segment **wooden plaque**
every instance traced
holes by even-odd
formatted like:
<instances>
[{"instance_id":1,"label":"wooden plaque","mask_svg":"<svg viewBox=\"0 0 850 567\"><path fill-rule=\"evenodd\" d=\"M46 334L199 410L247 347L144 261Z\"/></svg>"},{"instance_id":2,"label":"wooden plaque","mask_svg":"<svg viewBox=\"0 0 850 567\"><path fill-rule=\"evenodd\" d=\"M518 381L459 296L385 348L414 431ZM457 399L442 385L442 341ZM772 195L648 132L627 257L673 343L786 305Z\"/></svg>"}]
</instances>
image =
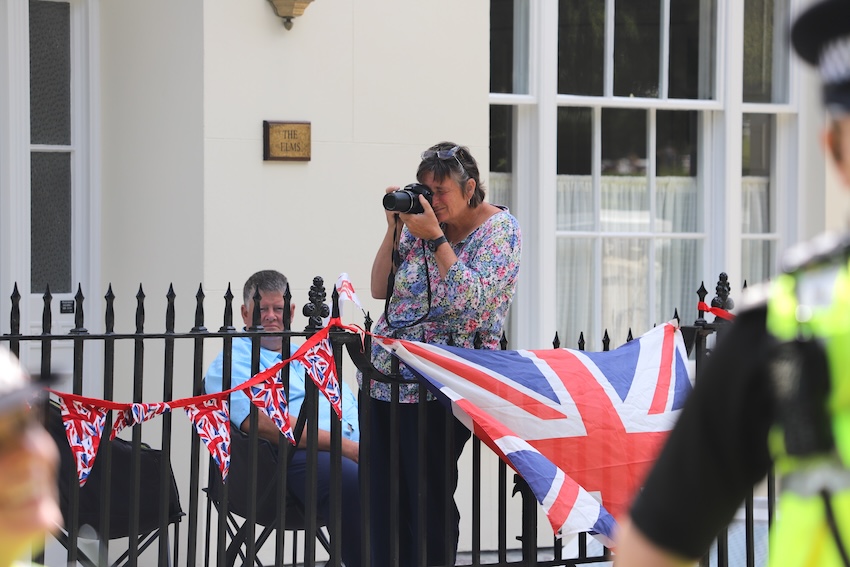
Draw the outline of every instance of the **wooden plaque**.
<instances>
[{"instance_id":1,"label":"wooden plaque","mask_svg":"<svg viewBox=\"0 0 850 567\"><path fill-rule=\"evenodd\" d=\"M263 160L309 161L311 157L311 122L279 122L263 121Z\"/></svg>"}]
</instances>

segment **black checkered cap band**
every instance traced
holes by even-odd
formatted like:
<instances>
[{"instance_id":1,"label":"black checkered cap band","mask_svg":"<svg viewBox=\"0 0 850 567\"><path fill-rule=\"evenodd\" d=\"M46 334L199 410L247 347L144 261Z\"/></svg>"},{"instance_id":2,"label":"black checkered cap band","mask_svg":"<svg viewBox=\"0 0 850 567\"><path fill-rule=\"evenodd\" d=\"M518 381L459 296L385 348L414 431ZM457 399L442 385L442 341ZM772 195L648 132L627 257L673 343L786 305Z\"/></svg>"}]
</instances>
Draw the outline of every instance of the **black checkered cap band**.
<instances>
[{"instance_id":1,"label":"black checkered cap band","mask_svg":"<svg viewBox=\"0 0 850 567\"><path fill-rule=\"evenodd\" d=\"M850 81L850 36L843 36L825 44L821 51L819 59L819 69L824 85L833 85Z\"/></svg>"}]
</instances>

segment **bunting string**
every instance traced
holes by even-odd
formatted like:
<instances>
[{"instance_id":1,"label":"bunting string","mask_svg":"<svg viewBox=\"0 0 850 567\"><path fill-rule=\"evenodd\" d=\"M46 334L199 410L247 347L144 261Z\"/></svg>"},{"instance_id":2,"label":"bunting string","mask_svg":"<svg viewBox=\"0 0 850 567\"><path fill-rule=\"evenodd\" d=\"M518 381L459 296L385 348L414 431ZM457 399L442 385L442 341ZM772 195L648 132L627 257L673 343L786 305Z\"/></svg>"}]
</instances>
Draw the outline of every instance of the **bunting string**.
<instances>
[{"instance_id":1,"label":"bunting string","mask_svg":"<svg viewBox=\"0 0 850 567\"><path fill-rule=\"evenodd\" d=\"M708 312L727 321L731 321L735 319L735 315L724 309L716 307L710 306L704 302L698 302L697 310L704 312Z\"/></svg>"},{"instance_id":2,"label":"bunting string","mask_svg":"<svg viewBox=\"0 0 850 567\"><path fill-rule=\"evenodd\" d=\"M285 366L294 361L302 361L310 377L332 406L337 417L341 419L341 391L332 348L328 337L331 327L358 333L362 338L366 333L358 326L344 325L338 317L330 320L327 326L317 332L301 345L292 356L258 373L244 383L224 391L157 403L122 403L47 389L59 399L66 436L75 458L80 486L85 484L95 460L100 443L108 412L115 411L116 415L109 439L113 440L124 428L138 424L175 409L183 408L222 473L222 479L226 478L230 460L229 410L226 400L232 392L243 391L254 404L270 418L292 445L296 443L291 427L288 406L280 373Z\"/></svg>"}]
</instances>

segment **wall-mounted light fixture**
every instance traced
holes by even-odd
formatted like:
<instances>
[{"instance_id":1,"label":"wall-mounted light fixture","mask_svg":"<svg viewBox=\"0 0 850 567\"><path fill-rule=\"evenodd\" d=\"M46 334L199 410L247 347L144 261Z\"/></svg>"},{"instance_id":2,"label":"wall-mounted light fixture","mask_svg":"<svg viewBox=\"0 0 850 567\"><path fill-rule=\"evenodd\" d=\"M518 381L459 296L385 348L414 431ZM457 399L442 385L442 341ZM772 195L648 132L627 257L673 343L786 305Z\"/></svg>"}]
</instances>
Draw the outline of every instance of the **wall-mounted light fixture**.
<instances>
[{"instance_id":1,"label":"wall-mounted light fixture","mask_svg":"<svg viewBox=\"0 0 850 567\"><path fill-rule=\"evenodd\" d=\"M268 0L273 7L275 14L283 20L284 27L288 30L292 28L292 20L294 17L301 16L306 8L313 0Z\"/></svg>"}]
</instances>

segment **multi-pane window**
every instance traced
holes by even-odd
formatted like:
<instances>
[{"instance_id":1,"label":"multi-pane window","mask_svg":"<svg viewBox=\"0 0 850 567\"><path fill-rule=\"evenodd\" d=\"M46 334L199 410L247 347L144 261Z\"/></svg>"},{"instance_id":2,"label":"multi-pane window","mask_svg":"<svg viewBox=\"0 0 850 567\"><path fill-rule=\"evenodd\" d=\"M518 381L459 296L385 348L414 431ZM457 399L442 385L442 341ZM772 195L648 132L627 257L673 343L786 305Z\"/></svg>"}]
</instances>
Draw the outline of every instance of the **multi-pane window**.
<instances>
[{"instance_id":1,"label":"multi-pane window","mask_svg":"<svg viewBox=\"0 0 850 567\"><path fill-rule=\"evenodd\" d=\"M576 327L597 338L602 331L596 323L601 314L603 329L614 330L641 332L673 316L694 293L685 282L698 280L704 240L702 207L703 195L699 175L697 125L698 111L563 107L559 109L557 193L557 296L558 321L566 333ZM599 140L599 150L594 151L594 138ZM601 156L595 165L594 154Z\"/></svg>"},{"instance_id":2,"label":"multi-pane window","mask_svg":"<svg viewBox=\"0 0 850 567\"><path fill-rule=\"evenodd\" d=\"M29 0L30 99L31 241L31 293L43 292L49 284L52 293L68 293L72 291L72 178L71 63L70 4L66 2Z\"/></svg>"},{"instance_id":3,"label":"multi-pane window","mask_svg":"<svg viewBox=\"0 0 850 567\"><path fill-rule=\"evenodd\" d=\"M745 112L742 119L741 185L742 239L741 247L743 279L748 282L762 282L774 273L777 262L779 234L777 225L776 140L776 116L765 111L759 103L788 103L788 67L787 30L788 6L785 0L746 0L744 4L745 16L743 73L743 99ZM746 112L752 106L754 112Z\"/></svg>"},{"instance_id":4,"label":"multi-pane window","mask_svg":"<svg viewBox=\"0 0 850 567\"><path fill-rule=\"evenodd\" d=\"M552 270L541 260L525 278L552 277L541 305L555 306L555 330L569 347L582 331L589 349L601 348L602 333L607 330L614 345L622 344L629 330L636 335L678 314L686 324L697 318L697 289L702 281L712 290L719 270L736 273L735 281L759 282L774 273L780 230L776 223L776 130L773 104L788 104L788 49L783 30L787 20L787 0L746 0L745 7L728 0L559 0L554 18L552 3L516 0L491 0L491 186L513 188L514 199L524 191L539 192L536 202L553 203L525 214L524 236L551 248ZM741 168L724 153L724 137L738 131L722 127L729 112L737 112L742 123ZM718 45L718 36L741 46L743 77L728 76L725 46ZM741 207L742 225L715 232L712 221L731 207ZM742 266L726 265L716 252L727 250L729 240L740 242ZM555 152L551 161L522 153L521 139L535 142L534 152ZM745 18L743 37L729 38L734 11ZM523 45L523 37L543 42L556 32L557 49L550 43ZM726 183L730 166L735 171L734 186ZM537 180L526 188L521 185L527 179Z\"/></svg>"},{"instance_id":5,"label":"multi-pane window","mask_svg":"<svg viewBox=\"0 0 850 567\"><path fill-rule=\"evenodd\" d=\"M742 259L745 281L758 282L766 280L773 272L773 267L776 263L777 243L775 216L775 184L771 183L771 171L774 152L773 148L774 132L772 116L761 114L745 114L743 118L742 153L742 192L741 199L742 221Z\"/></svg>"},{"instance_id":6,"label":"multi-pane window","mask_svg":"<svg viewBox=\"0 0 850 567\"><path fill-rule=\"evenodd\" d=\"M569 337L584 329L588 341L595 344L607 329L616 345L624 340L629 329L638 334L682 311L693 299L694 282L699 282L705 236L701 212L704 193L699 161L698 110L675 110L664 101L675 97L697 99L713 94L710 66L714 34L713 5L701 13L699 0L667 3L657 0L638 2L587 0L578 3L566 0L559 3L559 44L571 46L559 50L559 95L595 95L589 106L560 105L558 127L558 195L556 304L558 329ZM590 45L591 61L582 59L583 52L573 47L575 30L582 30L582 40ZM657 99L636 107L619 108L615 101L619 98ZM564 79L575 71L589 78L588 86ZM572 221L563 224L561 216L568 216ZM613 17L605 9L614 6Z\"/></svg>"}]
</instances>

